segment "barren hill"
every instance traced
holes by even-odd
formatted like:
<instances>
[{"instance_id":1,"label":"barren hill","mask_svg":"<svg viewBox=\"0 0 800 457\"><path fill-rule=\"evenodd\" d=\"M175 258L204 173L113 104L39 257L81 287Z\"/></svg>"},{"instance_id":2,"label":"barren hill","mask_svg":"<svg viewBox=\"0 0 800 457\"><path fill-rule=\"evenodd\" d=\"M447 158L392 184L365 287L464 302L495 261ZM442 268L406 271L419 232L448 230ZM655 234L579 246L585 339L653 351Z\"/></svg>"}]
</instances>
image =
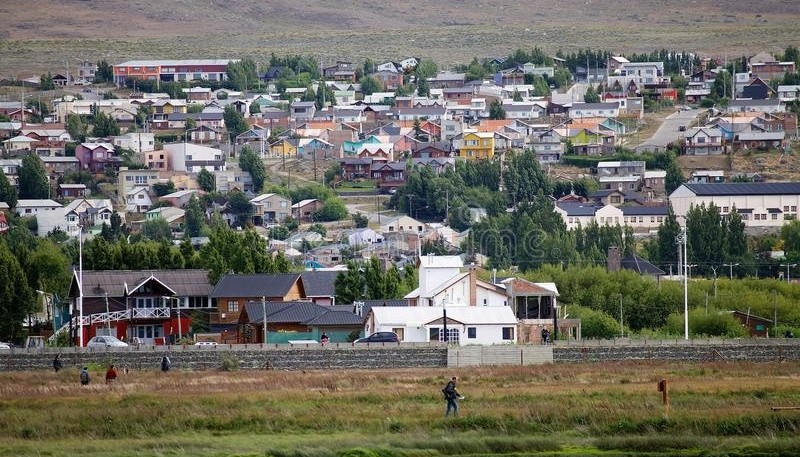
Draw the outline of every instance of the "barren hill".
<instances>
[{"instance_id":1,"label":"barren hill","mask_svg":"<svg viewBox=\"0 0 800 457\"><path fill-rule=\"evenodd\" d=\"M106 59L113 61L130 58L223 57L249 55L264 60L271 52L315 54L327 62L334 59L398 58L410 55L433 58L446 65L470 60L473 56L506 55L516 48L538 45L551 52L588 47L632 52L664 48L733 55L764 50L779 51L789 44L797 44L796 24L800 22L800 3L793 0L731 1L701 0L562 0L558 2L539 0L414 0L403 2L386 2L374 0L310 1L281 0L255 1L247 0L6 0L0 3L0 74L49 69L71 58Z\"/></svg>"}]
</instances>

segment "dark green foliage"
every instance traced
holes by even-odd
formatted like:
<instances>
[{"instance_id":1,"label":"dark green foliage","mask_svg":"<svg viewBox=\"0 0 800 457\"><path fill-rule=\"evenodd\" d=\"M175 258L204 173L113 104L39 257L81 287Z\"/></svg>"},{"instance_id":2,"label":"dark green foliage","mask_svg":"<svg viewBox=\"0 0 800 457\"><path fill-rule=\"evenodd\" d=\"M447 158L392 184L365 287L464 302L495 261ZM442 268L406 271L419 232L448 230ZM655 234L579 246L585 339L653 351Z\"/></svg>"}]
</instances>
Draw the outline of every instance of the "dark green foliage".
<instances>
[{"instance_id":1,"label":"dark green foliage","mask_svg":"<svg viewBox=\"0 0 800 457\"><path fill-rule=\"evenodd\" d=\"M375 78L371 76L363 76L359 81L364 95L370 95L375 92L380 92L382 89L381 83Z\"/></svg>"},{"instance_id":2,"label":"dark green foliage","mask_svg":"<svg viewBox=\"0 0 800 457\"><path fill-rule=\"evenodd\" d=\"M338 275L335 281L336 301L341 304L348 304L365 299L387 299L400 298L411 290L412 285L416 283L415 272L413 268L408 268L402 273L393 265L384 272L380 262L376 257L372 257L368 262L347 261L347 271Z\"/></svg>"},{"instance_id":3,"label":"dark green foliage","mask_svg":"<svg viewBox=\"0 0 800 457\"><path fill-rule=\"evenodd\" d=\"M215 178L215 174L203 168L198 174L197 180L199 185L200 189L206 192L210 192L214 191L216 187Z\"/></svg>"},{"instance_id":4,"label":"dark green foliage","mask_svg":"<svg viewBox=\"0 0 800 457\"><path fill-rule=\"evenodd\" d=\"M36 154L27 154L22 159L22 163L18 170L18 197L21 199L44 199L49 198L49 179L41 159Z\"/></svg>"},{"instance_id":5,"label":"dark green foliage","mask_svg":"<svg viewBox=\"0 0 800 457\"><path fill-rule=\"evenodd\" d=\"M248 146L242 148L240 155L240 166L242 170L250 173L253 183L254 192L259 193L263 190L264 184L266 177L266 170L264 164L259 155Z\"/></svg>"},{"instance_id":6,"label":"dark green foliage","mask_svg":"<svg viewBox=\"0 0 800 457\"><path fill-rule=\"evenodd\" d=\"M0 239L0 338L4 341L14 341L21 335L22 323L32 309L35 297L27 279L26 274L18 259L11 251L4 241Z\"/></svg>"},{"instance_id":7,"label":"dark green foliage","mask_svg":"<svg viewBox=\"0 0 800 457\"><path fill-rule=\"evenodd\" d=\"M502 103L496 99L492 101L489 110L489 119L494 120L501 120L506 118L506 114L504 108L503 110Z\"/></svg>"},{"instance_id":8,"label":"dark green foliage","mask_svg":"<svg viewBox=\"0 0 800 457\"><path fill-rule=\"evenodd\" d=\"M184 231L185 237L196 237L200 236L205 225L205 214L198 198L193 194L190 198L186 208L185 217L185 227Z\"/></svg>"},{"instance_id":9,"label":"dark green foliage","mask_svg":"<svg viewBox=\"0 0 800 457\"><path fill-rule=\"evenodd\" d=\"M102 112L95 113L93 123L92 136L103 138L118 135L120 134L120 129L116 120Z\"/></svg>"},{"instance_id":10,"label":"dark green foliage","mask_svg":"<svg viewBox=\"0 0 800 457\"><path fill-rule=\"evenodd\" d=\"M228 63L226 70L229 82L231 83L236 90L243 91L260 84L260 80L256 72L256 64L252 59L244 58L236 62L232 62Z\"/></svg>"},{"instance_id":11,"label":"dark green foliage","mask_svg":"<svg viewBox=\"0 0 800 457\"><path fill-rule=\"evenodd\" d=\"M601 102L600 95L597 90L595 90L594 86L590 86L586 91L584 95L584 103L597 103Z\"/></svg>"},{"instance_id":12,"label":"dark green foliage","mask_svg":"<svg viewBox=\"0 0 800 457\"><path fill-rule=\"evenodd\" d=\"M248 128L243 116L233 105L229 105L224 108L223 116L226 128L228 132L231 141L235 140L236 136L248 130Z\"/></svg>"},{"instance_id":13,"label":"dark green foliage","mask_svg":"<svg viewBox=\"0 0 800 457\"><path fill-rule=\"evenodd\" d=\"M237 227L243 227L251 220L254 211L253 206L245 194L236 190L228 194L228 206L231 212L236 215L236 221L235 223Z\"/></svg>"},{"instance_id":14,"label":"dark green foliage","mask_svg":"<svg viewBox=\"0 0 800 457\"><path fill-rule=\"evenodd\" d=\"M169 194L175 191L174 183L170 180L171 181L156 183L152 185L153 190L157 197L161 197L165 195Z\"/></svg>"},{"instance_id":15,"label":"dark green foliage","mask_svg":"<svg viewBox=\"0 0 800 457\"><path fill-rule=\"evenodd\" d=\"M550 181L540 166L537 158L534 152L530 150L523 151L525 152L513 154L507 162L507 168L504 173L504 180L510 200L515 204L534 200L534 199L550 195L552 193Z\"/></svg>"},{"instance_id":16,"label":"dark green foliage","mask_svg":"<svg viewBox=\"0 0 800 457\"><path fill-rule=\"evenodd\" d=\"M113 81L113 67L104 59L97 63L97 69L95 72L94 82L98 83L109 82Z\"/></svg>"},{"instance_id":17,"label":"dark green foliage","mask_svg":"<svg viewBox=\"0 0 800 457\"><path fill-rule=\"evenodd\" d=\"M44 91L51 90L55 90L55 84L53 80L52 74L48 72L47 74L42 74L40 77L40 89Z\"/></svg>"},{"instance_id":18,"label":"dark green foliage","mask_svg":"<svg viewBox=\"0 0 800 457\"><path fill-rule=\"evenodd\" d=\"M0 201L5 202L13 209L16 205L17 201L17 189L13 186L11 184L4 172L0 168Z\"/></svg>"},{"instance_id":19,"label":"dark green foliage","mask_svg":"<svg viewBox=\"0 0 800 457\"><path fill-rule=\"evenodd\" d=\"M351 216L354 222L356 228L364 228L368 226L369 221L368 217L360 213L355 213L351 215Z\"/></svg>"}]
</instances>

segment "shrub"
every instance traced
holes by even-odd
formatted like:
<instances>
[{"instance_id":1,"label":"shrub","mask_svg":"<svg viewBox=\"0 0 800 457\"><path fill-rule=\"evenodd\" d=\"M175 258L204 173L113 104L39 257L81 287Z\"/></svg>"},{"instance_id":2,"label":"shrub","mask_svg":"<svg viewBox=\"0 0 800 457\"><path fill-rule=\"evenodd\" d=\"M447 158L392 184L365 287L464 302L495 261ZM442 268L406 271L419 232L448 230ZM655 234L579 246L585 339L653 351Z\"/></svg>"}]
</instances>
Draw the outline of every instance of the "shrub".
<instances>
[{"instance_id":1,"label":"shrub","mask_svg":"<svg viewBox=\"0 0 800 457\"><path fill-rule=\"evenodd\" d=\"M229 353L222 354L222 361L221 366L219 370L229 372L238 370L239 366L239 362L233 355Z\"/></svg>"}]
</instances>

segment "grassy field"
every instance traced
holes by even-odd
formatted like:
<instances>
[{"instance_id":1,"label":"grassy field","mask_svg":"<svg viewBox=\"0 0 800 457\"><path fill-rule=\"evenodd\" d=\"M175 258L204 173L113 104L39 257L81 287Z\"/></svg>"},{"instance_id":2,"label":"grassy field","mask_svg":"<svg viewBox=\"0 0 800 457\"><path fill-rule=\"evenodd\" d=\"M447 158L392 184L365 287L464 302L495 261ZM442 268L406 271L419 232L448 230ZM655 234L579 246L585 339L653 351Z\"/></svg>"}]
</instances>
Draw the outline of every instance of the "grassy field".
<instances>
[{"instance_id":1,"label":"grassy field","mask_svg":"<svg viewBox=\"0 0 800 457\"><path fill-rule=\"evenodd\" d=\"M122 374L114 386L96 382L87 388L77 385L77 373L0 373L0 456L67 455L98 456L156 456L179 455L208 456L355 457L426 457L468 455L795 455L800 447L800 412L794 410L772 411L770 406L800 406L800 367L796 364L650 364L634 363L438 370L265 372L186 372ZM460 418L445 420L440 390L450 374L460 375L459 389L464 396ZM669 412L662 405L656 382L668 378L672 397Z\"/></svg>"},{"instance_id":2,"label":"grassy field","mask_svg":"<svg viewBox=\"0 0 800 457\"><path fill-rule=\"evenodd\" d=\"M510 54L515 48L538 46L552 53L559 49L570 51L585 47L611 49L620 52L647 51L663 48L730 56L763 51L780 51L790 44L799 44L796 26L800 17L800 3L782 0L745 1L619 0L612 2L565 0L559 2L498 0L493 2L457 0L394 2L371 0L344 2L273 0L267 2L190 0L155 2L145 0L8 0L0 3L0 76L25 76L47 70L64 72L67 59L106 59L111 62L144 58L217 58L251 56L263 62L272 54L298 53L317 56L326 65L338 58L359 62L365 58L400 59L411 55L435 60L445 67L480 57Z\"/></svg>"}]
</instances>

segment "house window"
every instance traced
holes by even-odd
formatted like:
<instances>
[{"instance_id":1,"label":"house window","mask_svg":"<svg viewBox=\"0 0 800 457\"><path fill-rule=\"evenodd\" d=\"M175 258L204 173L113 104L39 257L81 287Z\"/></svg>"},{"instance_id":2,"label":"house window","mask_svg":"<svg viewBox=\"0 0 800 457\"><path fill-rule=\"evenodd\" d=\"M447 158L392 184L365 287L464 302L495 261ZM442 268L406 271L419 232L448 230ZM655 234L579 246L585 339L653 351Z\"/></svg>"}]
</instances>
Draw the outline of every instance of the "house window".
<instances>
[{"instance_id":1,"label":"house window","mask_svg":"<svg viewBox=\"0 0 800 457\"><path fill-rule=\"evenodd\" d=\"M786 206L783 207L783 212L789 212L789 206L788 205Z\"/></svg>"},{"instance_id":2,"label":"house window","mask_svg":"<svg viewBox=\"0 0 800 457\"><path fill-rule=\"evenodd\" d=\"M776 213L772 213L771 215L771 219L773 220L777 220L778 218L778 214Z\"/></svg>"},{"instance_id":3,"label":"house window","mask_svg":"<svg viewBox=\"0 0 800 457\"><path fill-rule=\"evenodd\" d=\"M658 223L662 223L663 222L663 218L664 217L661 216L657 217L657 219Z\"/></svg>"},{"instance_id":4,"label":"house window","mask_svg":"<svg viewBox=\"0 0 800 457\"><path fill-rule=\"evenodd\" d=\"M797 212L797 206L791 206L791 212Z\"/></svg>"},{"instance_id":5,"label":"house window","mask_svg":"<svg viewBox=\"0 0 800 457\"><path fill-rule=\"evenodd\" d=\"M728 213L729 211L729 207L727 206L723 206L722 211L724 213Z\"/></svg>"},{"instance_id":6,"label":"house window","mask_svg":"<svg viewBox=\"0 0 800 457\"><path fill-rule=\"evenodd\" d=\"M238 301L233 300L229 300L227 303L227 312L238 312L239 310L239 305Z\"/></svg>"},{"instance_id":7,"label":"house window","mask_svg":"<svg viewBox=\"0 0 800 457\"><path fill-rule=\"evenodd\" d=\"M515 339L514 334L515 327L503 327L502 330L502 340L507 341L512 341Z\"/></svg>"},{"instance_id":8,"label":"house window","mask_svg":"<svg viewBox=\"0 0 800 457\"><path fill-rule=\"evenodd\" d=\"M641 223L639 224L644 223L644 218L643 216L639 216L639 223Z\"/></svg>"},{"instance_id":9,"label":"house window","mask_svg":"<svg viewBox=\"0 0 800 457\"><path fill-rule=\"evenodd\" d=\"M476 327L468 327L467 330L467 338L470 339L475 339L476 337L477 330Z\"/></svg>"}]
</instances>

